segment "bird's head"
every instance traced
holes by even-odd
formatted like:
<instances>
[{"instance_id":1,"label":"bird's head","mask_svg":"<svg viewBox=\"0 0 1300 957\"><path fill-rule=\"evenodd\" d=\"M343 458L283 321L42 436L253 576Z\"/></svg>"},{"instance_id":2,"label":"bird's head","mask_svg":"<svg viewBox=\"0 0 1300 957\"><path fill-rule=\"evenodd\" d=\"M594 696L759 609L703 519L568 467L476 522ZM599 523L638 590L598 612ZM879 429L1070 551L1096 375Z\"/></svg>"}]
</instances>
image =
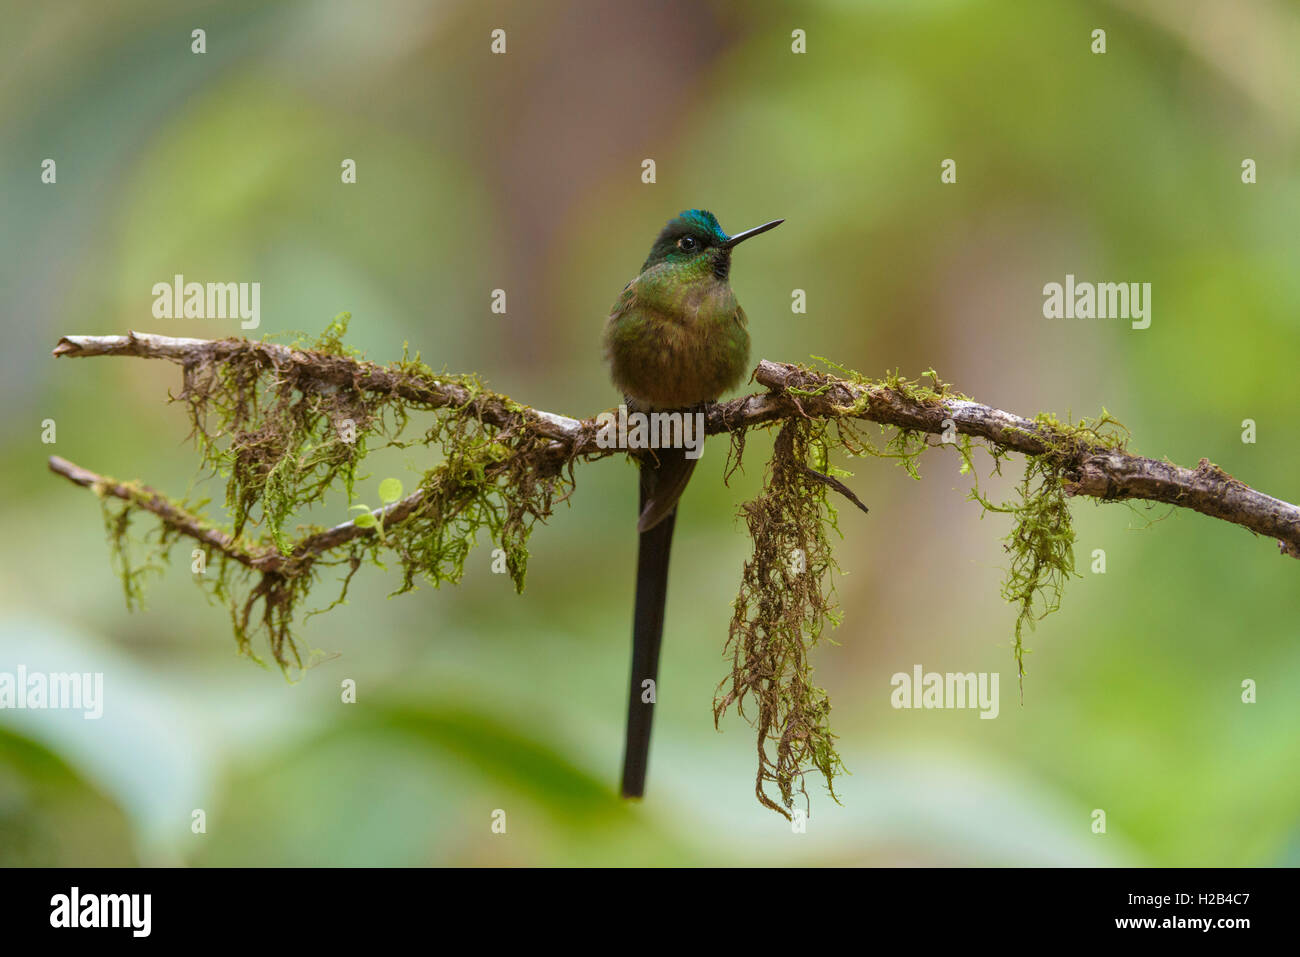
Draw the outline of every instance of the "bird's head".
<instances>
[{"instance_id":1,"label":"bird's head","mask_svg":"<svg viewBox=\"0 0 1300 957\"><path fill-rule=\"evenodd\" d=\"M719 280L727 280L729 273L732 250L738 243L778 226L784 220L776 220L732 236L727 236L711 211L690 208L667 223L658 236L642 268L642 272L662 263L681 265L707 265L710 272Z\"/></svg>"}]
</instances>

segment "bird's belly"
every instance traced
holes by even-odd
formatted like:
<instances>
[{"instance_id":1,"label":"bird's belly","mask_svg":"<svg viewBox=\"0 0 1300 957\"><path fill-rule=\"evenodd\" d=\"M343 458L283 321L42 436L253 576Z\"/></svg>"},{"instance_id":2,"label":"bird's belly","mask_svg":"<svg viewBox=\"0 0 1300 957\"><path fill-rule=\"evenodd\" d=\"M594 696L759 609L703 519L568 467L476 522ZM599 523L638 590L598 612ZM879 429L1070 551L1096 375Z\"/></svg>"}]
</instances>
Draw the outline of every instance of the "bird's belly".
<instances>
[{"instance_id":1,"label":"bird's belly","mask_svg":"<svg viewBox=\"0 0 1300 957\"><path fill-rule=\"evenodd\" d=\"M614 383L628 395L657 408L681 408L716 399L740 383L748 366L749 335L736 318L684 321L671 319L642 310L639 315L621 317L618 328L611 330L610 354Z\"/></svg>"}]
</instances>

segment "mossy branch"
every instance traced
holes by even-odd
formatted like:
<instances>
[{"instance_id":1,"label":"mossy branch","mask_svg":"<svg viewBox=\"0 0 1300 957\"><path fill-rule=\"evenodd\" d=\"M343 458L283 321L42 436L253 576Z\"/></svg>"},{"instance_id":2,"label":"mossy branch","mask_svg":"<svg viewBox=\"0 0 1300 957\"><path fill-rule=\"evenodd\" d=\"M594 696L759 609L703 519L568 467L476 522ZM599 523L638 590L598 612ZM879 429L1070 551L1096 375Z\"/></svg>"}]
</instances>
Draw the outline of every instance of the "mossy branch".
<instances>
[{"instance_id":1,"label":"mossy branch","mask_svg":"<svg viewBox=\"0 0 1300 957\"><path fill-rule=\"evenodd\" d=\"M251 654L250 633L262 630L280 667L305 666L293 628L295 609L323 567L346 566L338 605L358 568L391 551L403 569L402 592L421 578L435 585L458 582L479 529L488 529L518 590L523 588L529 531L574 490L574 464L618 453L598 443L598 422L531 409L487 389L473 376L436 373L416 357L380 366L343 345L348 316L344 313L310 346L233 339L208 340L144 334L62 337L53 351L56 357L123 356L166 359L182 365L184 388L174 399L185 403L203 464L225 477L231 528L218 527L187 506L141 484L104 477L58 457L49 459L50 470L100 495L129 602L139 598L139 574L158 562L133 567L126 551L132 512L150 513L159 523L155 544L162 557L181 536L191 538L217 559L220 573L200 580L229 605L239 647ZM840 766L829 727L829 700L811 681L810 651L836 616L828 528L836 527L831 490L865 508L835 475L832 452L893 458L917 478L916 460L927 448L953 445L973 479L975 440L992 456L995 473L1013 451L1027 458L1017 501L994 504L975 485L969 495L985 509L1014 517L1005 545L1012 558L1002 594L1016 607L1015 652L1023 679L1023 630L1059 605L1061 588L1074 569L1069 497L1088 496L1104 501L1138 499L1190 509L1276 539L1283 553L1300 559L1300 508L1252 489L1204 459L1193 470L1130 453L1124 429L1109 415L1068 425L1045 413L1030 419L975 402L927 372L928 382L904 379L896 373L875 381L827 362L836 374L764 360L752 378L767 390L706 408L706 433L731 433L733 468L738 466L749 428L780 426L762 494L741 508L755 546L743 573L728 642L733 668L715 698L715 718L752 700L758 740L758 797L763 804L786 815L808 769L820 771L829 787ZM356 471L373 440L402 447L416 442L441 448L444 461L423 475L415 491L370 514L371 520L285 532L290 518L341 484L351 501ZM419 438L402 439L409 412L433 412L435 423ZM879 449L859 430L863 422L879 423L889 437ZM778 789L779 804L767 795L769 783Z\"/></svg>"},{"instance_id":2,"label":"mossy branch","mask_svg":"<svg viewBox=\"0 0 1300 957\"><path fill-rule=\"evenodd\" d=\"M1300 559L1300 507L1264 494L1237 480L1204 458L1194 470L1130 453L1110 442L1090 440L1076 429L1018 415L891 377L878 384L858 378L839 378L798 365L761 360L752 379L770 391L711 405L705 422L708 435L738 431L792 417L860 419L915 432L942 435L950 418L958 434L984 439L1002 450L1033 456L1048 455L1061 464L1067 493L1107 500L1139 499L1187 508L1277 540L1283 553ZM388 368L357 359L241 339L214 340L179 338L132 332L126 336L67 336L60 339L52 354L65 357L117 355L169 359L186 364L232 361L240 357L255 357L274 365L290 365L312 381L394 396L425 408L462 407L486 424L504 427L519 413L534 419L529 430L554 442L546 451L556 464L578 457L597 458L614 453L597 445L595 418L579 419L524 407L492 394L478 399L455 378L429 377L418 371Z\"/></svg>"},{"instance_id":3,"label":"mossy branch","mask_svg":"<svg viewBox=\"0 0 1300 957\"><path fill-rule=\"evenodd\" d=\"M916 432L942 435L950 418L957 434L983 439L996 448L1033 457L1047 456L1060 471L1067 495L1091 497L1107 501L1138 499L1186 508L1231 523L1276 540L1282 553L1300 559L1300 507L1257 491L1203 458L1194 470L1133 454L1113 438L1089 433L1089 426L1065 426L1044 414L1032 420L957 396L890 377L883 383L838 378L795 365L760 361L753 378L775 394L738 400L726 406L739 405L746 423L789 417L797 404L809 418L857 418Z\"/></svg>"}]
</instances>

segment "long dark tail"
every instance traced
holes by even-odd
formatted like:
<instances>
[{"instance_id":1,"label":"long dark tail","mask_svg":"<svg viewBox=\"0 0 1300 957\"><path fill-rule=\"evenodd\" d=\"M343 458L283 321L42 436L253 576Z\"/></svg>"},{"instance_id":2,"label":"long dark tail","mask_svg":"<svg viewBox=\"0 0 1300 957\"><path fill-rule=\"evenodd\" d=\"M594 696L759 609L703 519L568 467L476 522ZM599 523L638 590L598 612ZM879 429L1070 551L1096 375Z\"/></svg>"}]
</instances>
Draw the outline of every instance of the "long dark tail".
<instances>
[{"instance_id":1,"label":"long dark tail","mask_svg":"<svg viewBox=\"0 0 1300 957\"><path fill-rule=\"evenodd\" d=\"M640 474L640 528L633 630L633 643L622 789L623 797L640 797L644 794L654 703L643 699L654 697L643 682L652 681L650 688L656 688L663 630L670 551L676 516L676 504L697 460L685 458L682 450L660 449L657 460L643 461Z\"/></svg>"}]
</instances>

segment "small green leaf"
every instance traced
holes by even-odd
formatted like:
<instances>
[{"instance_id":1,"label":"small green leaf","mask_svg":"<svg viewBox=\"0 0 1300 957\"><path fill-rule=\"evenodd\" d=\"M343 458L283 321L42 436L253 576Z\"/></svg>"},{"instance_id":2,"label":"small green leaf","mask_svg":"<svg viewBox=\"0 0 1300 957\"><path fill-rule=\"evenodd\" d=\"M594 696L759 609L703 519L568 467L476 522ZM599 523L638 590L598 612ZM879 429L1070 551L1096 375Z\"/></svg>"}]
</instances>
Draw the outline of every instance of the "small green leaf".
<instances>
[{"instance_id":1,"label":"small green leaf","mask_svg":"<svg viewBox=\"0 0 1300 957\"><path fill-rule=\"evenodd\" d=\"M399 479L390 477L381 481L379 485L379 496L381 501L386 504L391 504L396 502L402 498L403 492L403 487L402 483Z\"/></svg>"},{"instance_id":2,"label":"small green leaf","mask_svg":"<svg viewBox=\"0 0 1300 957\"><path fill-rule=\"evenodd\" d=\"M376 527L376 518L372 512L367 511L357 516L353 521L357 527L366 528Z\"/></svg>"}]
</instances>

